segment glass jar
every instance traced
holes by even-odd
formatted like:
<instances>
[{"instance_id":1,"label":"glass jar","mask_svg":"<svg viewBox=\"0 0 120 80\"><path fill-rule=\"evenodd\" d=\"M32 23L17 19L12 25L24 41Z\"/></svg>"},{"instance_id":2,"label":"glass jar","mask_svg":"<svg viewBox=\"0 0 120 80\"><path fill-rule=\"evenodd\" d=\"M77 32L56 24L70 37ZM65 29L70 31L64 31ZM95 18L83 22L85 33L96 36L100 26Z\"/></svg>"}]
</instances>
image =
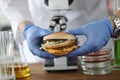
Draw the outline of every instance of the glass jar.
<instances>
[{"instance_id":1,"label":"glass jar","mask_svg":"<svg viewBox=\"0 0 120 80\"><path fill-rule=\"evenodd\" d=\"M109 47L104 47L104 48L100 50L95 52L89 53L86 55L80 57L80 61L82 70L83 70L83 74L88 75L104 75L110 73L112 70L112 53L111 55L112 51L112 48L111 47L107 48Z\"/></svg>"}]
</instances>

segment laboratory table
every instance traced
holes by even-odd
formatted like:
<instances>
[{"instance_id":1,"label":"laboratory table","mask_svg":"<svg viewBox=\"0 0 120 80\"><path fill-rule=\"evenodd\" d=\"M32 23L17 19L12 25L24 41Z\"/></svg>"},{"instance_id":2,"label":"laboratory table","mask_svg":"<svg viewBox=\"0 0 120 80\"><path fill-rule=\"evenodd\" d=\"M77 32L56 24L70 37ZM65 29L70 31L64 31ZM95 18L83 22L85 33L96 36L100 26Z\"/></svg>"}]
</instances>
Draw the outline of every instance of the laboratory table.
<instances>
[{"instance_id":1,"label":"laboratory table","mask_svg":"<svg viewBox=\"0 0 120 80\"><path fill-rule=\"evenodd\" d=\"M31 71L31 76L25 79L16 79L19 80L120 80L120 70L113 70L110 74L104 75L100 75L94 76L86 75L82 74L82 70L80 69L72 71L54 71L48 72L44 70L43 69L43 64L41 63L36 63L32 64L29 64L29 67Z\"/></svg>"}]
</instances>

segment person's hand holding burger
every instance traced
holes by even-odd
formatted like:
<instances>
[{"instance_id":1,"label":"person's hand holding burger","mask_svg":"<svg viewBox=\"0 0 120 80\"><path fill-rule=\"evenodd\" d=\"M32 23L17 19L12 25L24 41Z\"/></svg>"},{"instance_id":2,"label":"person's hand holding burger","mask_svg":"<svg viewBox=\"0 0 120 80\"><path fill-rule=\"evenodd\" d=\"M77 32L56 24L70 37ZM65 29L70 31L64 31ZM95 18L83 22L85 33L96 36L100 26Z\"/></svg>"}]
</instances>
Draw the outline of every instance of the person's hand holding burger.
<instances>
[{"instance_id":1,"label":"person's hand holding burger","mask_svg":"<svg viewBox=\"0 0 120 80\"><path fill-rule=\"evenodd\" d=\"M49 52L44 51L41 49L40 48L43 42L43 37L54 32L51 31L46 29L44 29L34 25L32 22L27 21L23 21L22 24L21 22L19 26L18 26L20 30L23 34L27 42L29 49L32 53L33 54L42 58L49 58L47 59L52 58L56 58L57 56L47 53Z\"/></svg>"},{"instance_id":2,"label":"person's hand holding burger","mask_svg":"<svg viewBox=\"0 0 120 80\"><path fill-rule=\"evenodd\" d=\"M76 35L85 35L87 39L87 41L81 46L67 55L67 57L80 56L85 55L89 53L97 51L103 48L108 42L113 35L113 29L112 24L108 18L104 18L106 19L102 19L97 21L91 22L83 26L70 30L67 31L68 33Z\"/></svg>"}]
</instances>

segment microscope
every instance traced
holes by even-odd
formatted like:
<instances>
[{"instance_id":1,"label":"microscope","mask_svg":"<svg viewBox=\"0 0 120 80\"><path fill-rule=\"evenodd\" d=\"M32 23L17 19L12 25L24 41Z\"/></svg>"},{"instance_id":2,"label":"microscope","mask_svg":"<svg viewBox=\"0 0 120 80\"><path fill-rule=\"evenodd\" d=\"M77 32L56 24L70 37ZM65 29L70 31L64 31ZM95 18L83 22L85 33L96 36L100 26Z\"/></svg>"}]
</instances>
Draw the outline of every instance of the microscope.
<instances>
[{"instance_id":1,"label":"microscope","mask_svg":"<svg viewBox=\"0 0 120 80\"><path fill-rule=\"evenodd\" d=\"M67 26L68 19L67 18L65 15L66 13L67 12L71 10L69 7L73 2L73 0L45 0L45 4L47 5L50 12L52 16L50 20L50 22L49 29L55 32L58 32L66 30ZM45 59L44 62L44 70L48 71L52 71L65 70L77 70L78 68L78 59L79 58L75 57L68 58L64 56L65 57L61 57L53 59Z\"/></svg>"}]
</instances>

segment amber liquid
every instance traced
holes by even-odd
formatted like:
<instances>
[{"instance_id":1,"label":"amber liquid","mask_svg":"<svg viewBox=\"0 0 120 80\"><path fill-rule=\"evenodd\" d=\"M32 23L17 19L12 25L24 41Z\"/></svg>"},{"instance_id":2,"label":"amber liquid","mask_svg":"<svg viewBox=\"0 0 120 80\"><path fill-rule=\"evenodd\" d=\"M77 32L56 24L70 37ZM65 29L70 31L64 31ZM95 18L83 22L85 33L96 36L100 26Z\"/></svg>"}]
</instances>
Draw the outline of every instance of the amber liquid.
<instances>
[{"instance_id":1,"label":"amber liquid","mask_svg":"<svg viewBox=\"0 0 120 80\"><path fill-rule=\"evenodd\" d=\"M30 70L28 66L24 64L14 64L14 70L16 78L23 78L31 76L30 75Z\"/></svg>"}]
</instances>

